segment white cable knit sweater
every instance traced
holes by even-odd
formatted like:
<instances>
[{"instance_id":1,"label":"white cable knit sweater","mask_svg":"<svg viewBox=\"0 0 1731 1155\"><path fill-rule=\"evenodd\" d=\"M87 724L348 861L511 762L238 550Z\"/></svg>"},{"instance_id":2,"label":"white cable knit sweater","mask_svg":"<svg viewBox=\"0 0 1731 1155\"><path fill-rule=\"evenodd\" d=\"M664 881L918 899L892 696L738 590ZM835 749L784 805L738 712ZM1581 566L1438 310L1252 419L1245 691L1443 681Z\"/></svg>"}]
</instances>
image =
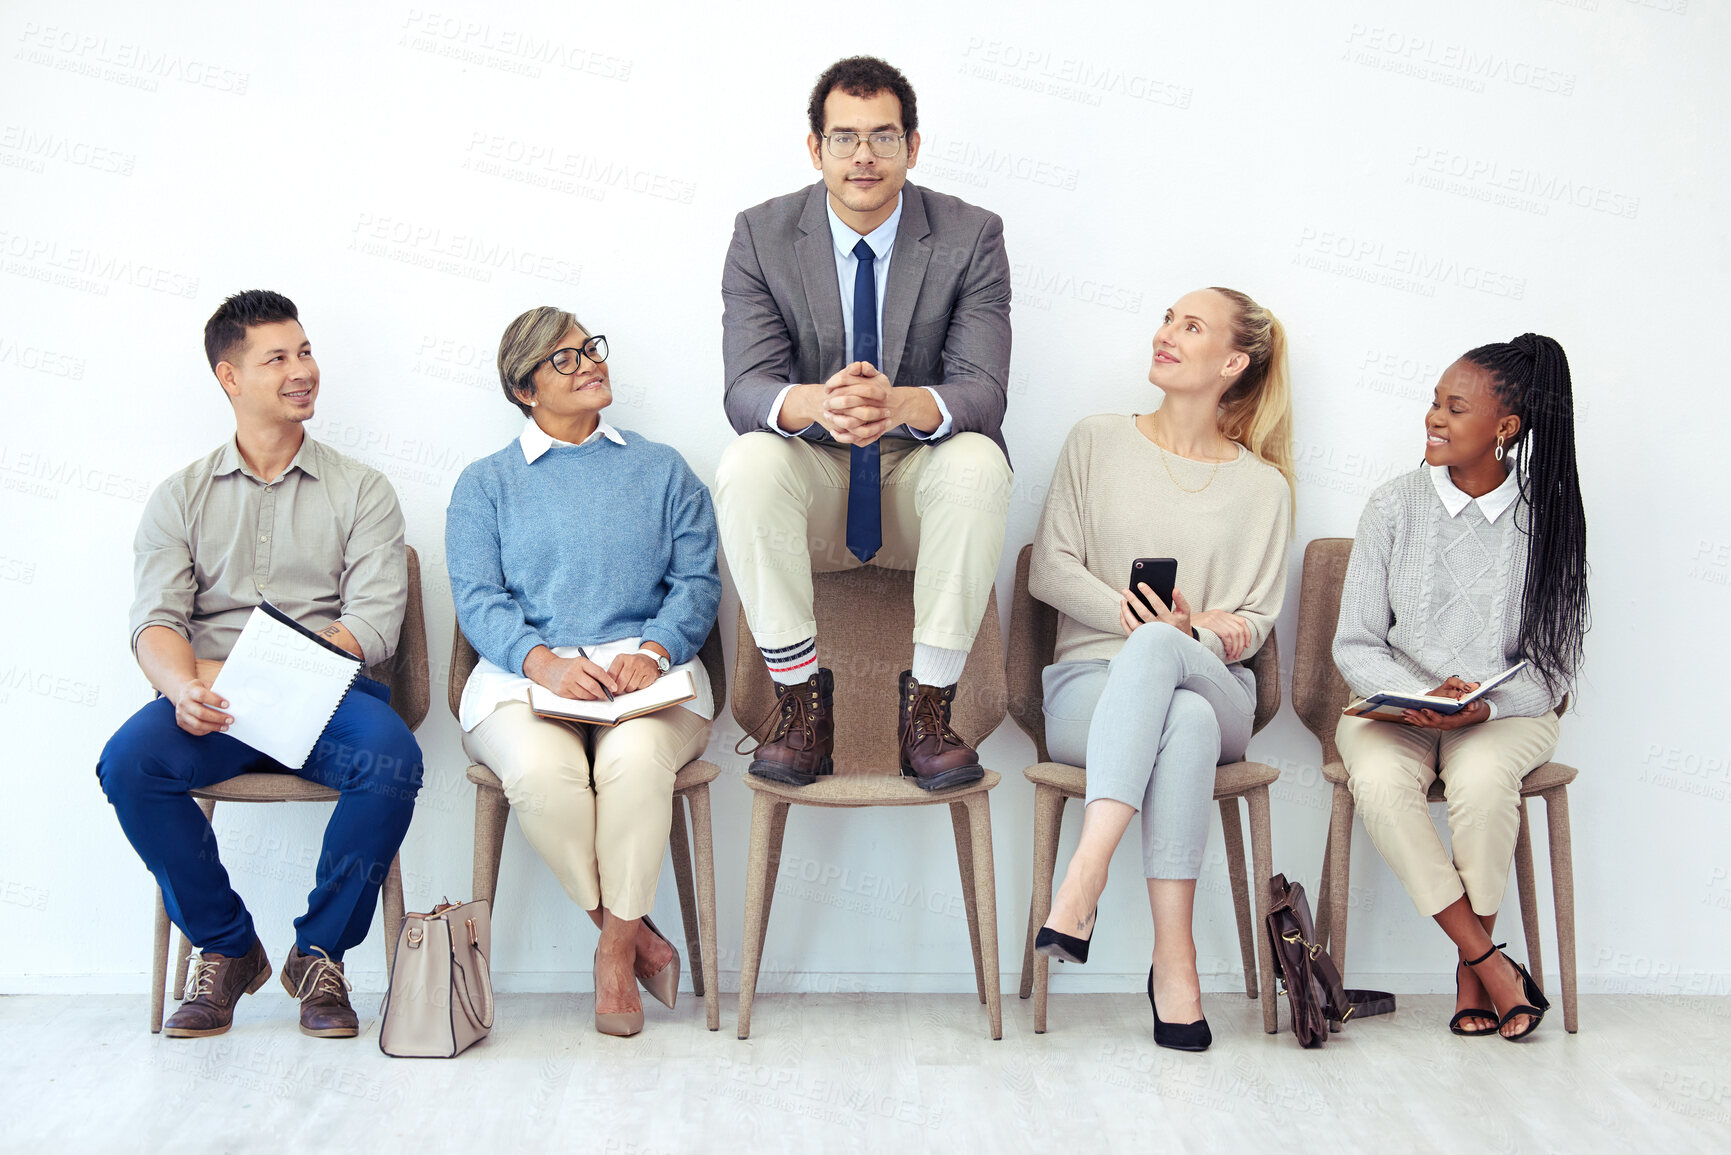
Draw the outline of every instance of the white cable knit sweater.
<instances>
[{"instance_id":1,"label":"white cable knit sweater","mask_svg":"<svg viewBox=\"0 0 1731 1155\"><path fill-rule=\"evenodd\" d=\"M1427 693L1453 674L1472 682L1488 678L1515 664L1527 559L1529 508L1523 499L1492 523L1473 501L1451 518L1425 465L1374 490L1361 518L1348 566L1333 650L1335 663L1351 689L1361 697L1379 691ZM1537 717L1552 710L1558 703L1531 665L1487 695L1498 717Z\"/></svg>"}]
</instances>

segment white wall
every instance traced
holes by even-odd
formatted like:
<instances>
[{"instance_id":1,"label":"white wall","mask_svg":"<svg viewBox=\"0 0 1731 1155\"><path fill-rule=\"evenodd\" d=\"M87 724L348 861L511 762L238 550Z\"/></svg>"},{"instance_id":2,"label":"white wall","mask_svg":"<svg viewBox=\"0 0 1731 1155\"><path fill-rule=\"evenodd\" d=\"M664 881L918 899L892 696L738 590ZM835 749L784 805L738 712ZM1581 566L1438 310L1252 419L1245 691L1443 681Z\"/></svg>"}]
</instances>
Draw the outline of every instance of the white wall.
<instances>
[{"instance_id":1,"label":"white wall","mask_svg":"<svg viewBox=\"0 0 1731 1155\"><path fill-rule=\"evenodd\" d=\"M1583 990L1726 991L1731 929L1731 746L1714 701L1731 687L1713 653L1731 623L1731 526L1717 392L1727 294L1726 7L1694 0L1031 5L880 3L874 13L813 5L439 5L148 6L37 1L0 16L0 397L0 698L7 800L0 842L0 990L135 990L148 959L151 888L90 772L101 743L147 695L126 643L131 537L148 490L228 435L230 414L201 357L201 324L226 293L271 286L298 301L325 375L314 435L388 472L424 560L436 699L423 728L427 784L404 851L411 908L469 892L473 792L442 688L453 622L442 548L442 510L461 466L509 440L522 420L499 396L490 358L506 321L535 304L568 305L612 340L616 422L679 447L706 480L732 435L722 415L718 277L734 213L813 179L802 144L808 85L835 56L878 51L905 70L919 90L925 146L915 179L1002 213L1015 277L1015 352L1006 434L1019 472L1000 589L1033 528L1063 431L1084 414L1149 407L1148 341L1165 305L1200 284L1237 285L1273 307L1293 334L1301 492L1283 640L1291 635L1303 543L1351 532L1369 489L1417 462L1423 401L1442 366L1469 347L1534 329L1561 339L1574 366L1596 611L1585 681L1557 756L1583 768L1572 796ZM972 989L952 841L944 812L799 812L790 823L764 988ZM511 826L501 882L496 965L507 988L586 989L593 932ZM326 807L219 808L223 854L272 951L283 951L308 888ZM1352 923L1354 979L1445 990L1452 957L1359 832ZM1315 884L1328 810L1316 744L1288 709L1250 748L1283 770L1274 811L1277 868ZM1030 885L1031 744L1008 722L983 751L1007 778L994 797L1001 959L1014 984ZM1131 845L1107 893L1094 964L1059 976L1059 989L1139 988L1151 934ZM713 740L722 966L737 969L749 804L730 720ZM1238 956L1216 829L1199 902L1198 941L1211 989L1232 989ZM664 927L679 924L669 880L658 907ZM353 965L379 968L377 932Z\"/></svg>"}]
</instances>

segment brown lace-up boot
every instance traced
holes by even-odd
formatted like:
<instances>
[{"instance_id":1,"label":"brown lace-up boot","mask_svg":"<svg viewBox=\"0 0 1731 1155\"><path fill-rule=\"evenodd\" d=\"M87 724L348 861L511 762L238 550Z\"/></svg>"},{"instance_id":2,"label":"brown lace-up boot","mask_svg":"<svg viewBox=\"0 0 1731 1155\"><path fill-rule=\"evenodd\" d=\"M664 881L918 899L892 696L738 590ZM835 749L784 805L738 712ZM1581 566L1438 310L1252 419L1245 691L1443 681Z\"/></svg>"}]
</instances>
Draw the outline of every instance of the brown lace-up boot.
<instances>
[{"instance_id":1,"label":"brown lace-up boot","mask_svg":"<svg viewBox=\"0 0 1731 1155\"><path fill-rule=\"evenodd\" d=\"M916 683L909 670L900 675L900 710L899 727L901 773L926 790L942 790L978 781L984 776L976 751L961 739L950 726L951 709L956 687L942 688Z\"/></svg>"},{"instance_id":2,"label":"brown lace-up boot","mask_svg":"<svg viewBox=\"0 0 1731 1155\"><path fill-rule=\"evenodd\" d=\"M805 682L794 686L777 685L776 723L767 740L757 746L748 772L752 775L793 786L811 785L817 777L833 773L834 722L833 715L833 673L827 669L820 669ZM735 753L747 753L742 748L749 736L736 745Z\"/></svg>"},{"instance_id":3,"label":"brown lace-up boot","mask_svg":"<svg viewBox=\"0 0 1731 1155\"><path fill-rule=\"evenodd\" d=\"M296 944L282 967L281 980L286 990L300 1001L300 1031L308 1036L333 1038L352 1037L358 1035L358 1017L347 996L351 986L344 974L342 963L329 957L324 950L315 946L313 955L303 954Z\"/></svg>"},{"instance_id":4,"label":"brown lace-up boot","mask_svg":"<svg viewBox=\"0 0 1731 1155\"><path fill-rule=\"evenodd\" d=\"M219 1035L230 1030L235 1003L241 995L255 993L270 977L272 969L261 942L256 939L244 957L232 958L206 951L193 959L187 981L188 998L163 1025L162 1034L176 1038L195 1038Z\"/></svg>"}]
</instances>

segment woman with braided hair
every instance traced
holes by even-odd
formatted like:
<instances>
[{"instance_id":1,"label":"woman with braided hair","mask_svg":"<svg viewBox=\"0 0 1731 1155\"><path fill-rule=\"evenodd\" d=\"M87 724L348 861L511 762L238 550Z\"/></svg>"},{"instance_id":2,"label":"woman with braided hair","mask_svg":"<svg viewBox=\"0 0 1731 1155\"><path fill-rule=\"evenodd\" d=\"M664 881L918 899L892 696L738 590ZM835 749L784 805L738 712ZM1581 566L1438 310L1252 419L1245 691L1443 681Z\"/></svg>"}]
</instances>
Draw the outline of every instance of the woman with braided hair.
<instances>
[{"instance_id":1,"label":"woman with braided hair","mask_svg":"<svg viewBox=\"0 0 1731 1155\"><path fill-rule=\"evenodd\" d=\"M1571 380L1564 351L1554 339L1529 333L1511 342L1475 347L1443 372L1426 417L1425 465L1375 490L1357 528L1332 653L1345 682L1361 697L1383 690L1460 698L1500 671L1524 660L1520 672L1455 714L1407 710L1396 721L1343 715L1335 737L1364 826L1422 914L1434 917L1459 950L1456 1012L1449 1025L1455 1034L1520 1039L1535 1030L1549 1004L1524 967L1505 956L1490 935L1502 900L1518 829L1519 787L1526 773L1548 760L1558 740L1558 710L1580 666L1588 609L1584 514L1576 466ZM1440 776L1447 801L1452 858L1430 820L1425 794Z\"/></svg>"}]
</instances>

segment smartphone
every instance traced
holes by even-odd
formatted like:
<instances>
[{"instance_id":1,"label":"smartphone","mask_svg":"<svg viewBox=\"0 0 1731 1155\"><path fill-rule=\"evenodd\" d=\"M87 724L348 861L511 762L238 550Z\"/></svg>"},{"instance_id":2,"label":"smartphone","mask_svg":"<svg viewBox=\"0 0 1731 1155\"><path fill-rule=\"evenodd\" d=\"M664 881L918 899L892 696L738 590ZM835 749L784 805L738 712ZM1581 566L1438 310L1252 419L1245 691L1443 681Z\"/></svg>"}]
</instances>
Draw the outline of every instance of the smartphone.
<instances>
[{"instance_id":1,"label":"smartphone","mask_svg":"<svg viewBox=\"0 0 1731 1155\"><path fill-rule=\"evenodd\" d=\"M1166 608L1171 608L1176 579L1177 560L1172 558L1140 558L1133 561L1128 590L1152 612L1155 607L1149 605L1142 596L1139 585L1145 583L1150 586Z\"/></svg>"}]
</instances>

